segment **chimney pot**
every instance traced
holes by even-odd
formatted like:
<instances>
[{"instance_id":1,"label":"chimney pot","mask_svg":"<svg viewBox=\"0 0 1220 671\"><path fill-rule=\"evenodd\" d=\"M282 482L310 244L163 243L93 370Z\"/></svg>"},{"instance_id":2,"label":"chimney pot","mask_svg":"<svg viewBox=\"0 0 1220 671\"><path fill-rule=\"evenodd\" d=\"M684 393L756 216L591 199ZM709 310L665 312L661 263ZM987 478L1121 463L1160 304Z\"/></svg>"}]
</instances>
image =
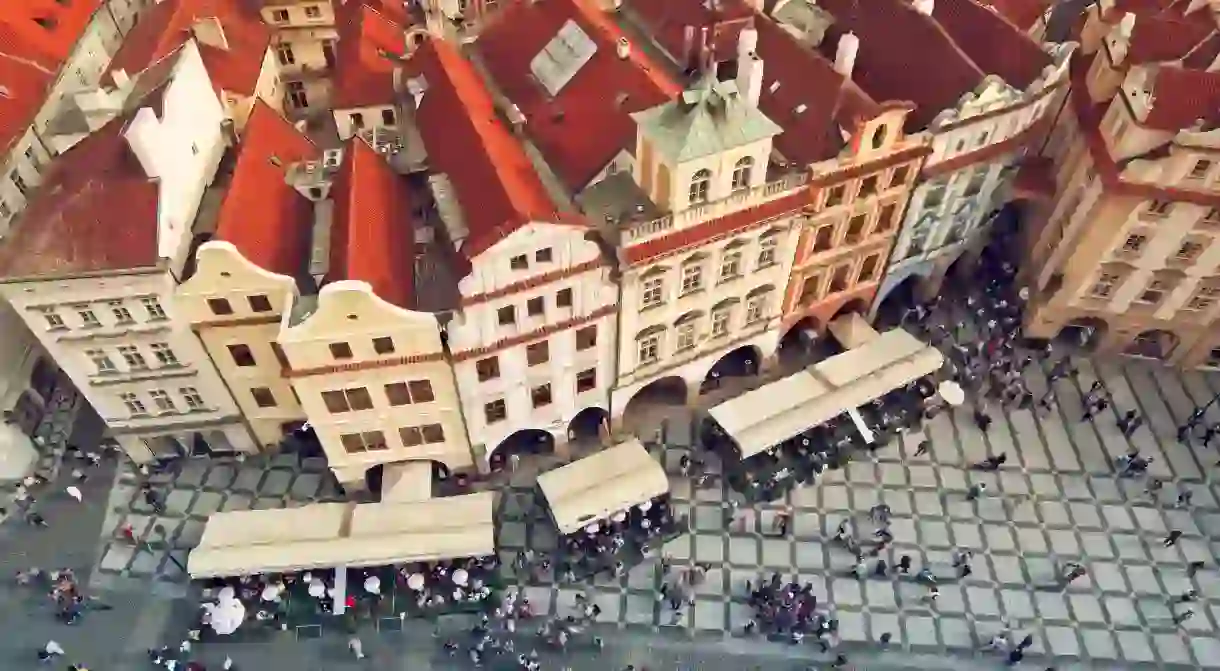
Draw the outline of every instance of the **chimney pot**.
<instances>
[{"instance_id":1,"label":"chimney pot","mask_svg":"<svg viewBox=\"0 0 1220 671\"><path fill-rule=\"evenodd\" d=\"M617 41L616 46L617 58L625 60L629 58L631 51L631 46L629 40L625 37L620 37Z\"/></svg>"},{"instance_id":2,"label":"chimney pot","mask_svg":"<svg viewBox=\"0 0 1220 671\"><path fill-rule=\"evenodd\" d=\"M834 68L837 73L846 78L850 78L854 69L854 65L859 49L859 38L852 33L848 32L840 37L836 49L836 55L834 64Z\"/></svg>"}]
</instances>

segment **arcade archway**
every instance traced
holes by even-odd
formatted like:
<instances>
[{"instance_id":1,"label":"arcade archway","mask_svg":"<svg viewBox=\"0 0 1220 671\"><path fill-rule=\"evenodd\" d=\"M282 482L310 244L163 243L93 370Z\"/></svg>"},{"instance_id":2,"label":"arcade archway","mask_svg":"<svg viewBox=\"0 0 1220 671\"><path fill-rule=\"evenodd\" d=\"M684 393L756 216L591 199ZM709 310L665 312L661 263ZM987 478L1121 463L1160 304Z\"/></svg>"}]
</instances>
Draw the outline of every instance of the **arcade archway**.
<instances>
[{"instance_id":1,"label":"arcade archway","mask_svg":"<svg viewBox=\"0 0 1220 671\"><path fill-rule=\"evenodd\" d=\"M904 315L917 304L917 289L924 278L917 273L911 273L888 291L879 304L876 314L876 320L881 323L889 325L897 325L901 323Z\"/></svg>"},{"instance_id":2,"label":"arcade archway","mask_svg":"<svg viewBox=\"0 0 1220 671\"><path fill-rule=\"evenodd\" d=\"M1092 317L1083 317L1069 322L1060 329L1055 338L1055 342L1061 345L1082 350L1087 352L1093 351L1102 340L1108 331L1108 325L1103 319Z\"/></svg>"},{"instance_id":3,"label":"arcade archway","mask_svg":"<svg viewBox=\"0 0 1220 671\"><path fill-rule=\"evenodd\" d=\"M758 347L751 345L745 345L730 351L721 356L713 365L701 383L700 393L708 393L720 388L724 381L729 378L745 377L757 375L760 370L762 355L761 351Z\"/></svg>"},{"instance_id":4,"label":"arcade archway","mask_svg":"<svg viewBox=\"0 0 1220 671\"><path fill-rule=\"evenodd\" d=\"M1161 360L1168 359L1176 349L1179 343L1179 338L1171 332L1162 330L1149 330L1139 334L1130 345L1126 348L1125 353L1132 355Z\"/></svg>"},{"instance_id":5,"label":"arcade archway","mask_svg":"<svg viewBox=\"0 0 1220 671\"><path fill-rule=\"evenodd\" d=\"M554 449L554 438L550 432L540 429L522 429L511 434L500 442L491 454L489 460L492 470L501 470L507 465L513 455L523 457L550 454Z\"/></svg>"},{"instance_id":6,"label":"arcade archway","mask_svg":"<svg viewBox=\"0 0 1220 671\"><path fill-rule=\"evenodd\" d=\"M567 434L570 441L575 442L595 443L600 442L604 433L608 432L608 425L609 417L607 411L599 407L589 407L580 411L568 424Z\"/></svg>"},{"instance_id":7,"label":"arcade archway","mask_svg":"<svg viewBox=\"0 0 1220 671\"><path fill-rule=\"evenodd\" d=\"M625 405L622 417L623 428L636 433L641 427L656 425L672 408L685 406L687 398L687 383L683 378L676 376L667 376L653 381L636 392Z\"/></svg>"}]
</instances>

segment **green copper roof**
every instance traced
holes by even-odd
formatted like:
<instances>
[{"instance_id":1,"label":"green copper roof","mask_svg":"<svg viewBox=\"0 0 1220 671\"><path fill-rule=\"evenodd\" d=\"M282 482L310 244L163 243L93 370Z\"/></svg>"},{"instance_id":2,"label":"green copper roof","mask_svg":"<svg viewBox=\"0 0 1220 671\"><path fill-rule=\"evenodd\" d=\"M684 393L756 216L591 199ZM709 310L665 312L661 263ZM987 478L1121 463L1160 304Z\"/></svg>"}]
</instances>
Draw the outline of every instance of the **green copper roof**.
<instances>
[{"instance_id":1,"label":"green copper roof","mask_svg":"<svg viewBox=\"0 0 1220 671\"><path fill-rule=\"evenodd\" d=\"M783 130L758 109L750 104L740 95L734 82L717 80L710 74L673 101L632 114L633 118L645 136L659 153L671 162L678 163L716 154L778 135Z\"/></svg>"}]
</instances>

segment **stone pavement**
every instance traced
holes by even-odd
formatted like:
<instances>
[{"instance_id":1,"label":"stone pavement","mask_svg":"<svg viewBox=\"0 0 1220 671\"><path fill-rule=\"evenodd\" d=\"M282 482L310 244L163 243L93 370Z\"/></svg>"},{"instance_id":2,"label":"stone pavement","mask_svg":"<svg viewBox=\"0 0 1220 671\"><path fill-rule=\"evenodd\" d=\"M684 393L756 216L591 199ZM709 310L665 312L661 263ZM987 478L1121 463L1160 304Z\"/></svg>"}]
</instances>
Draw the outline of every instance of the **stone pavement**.
<instances>
[{"instance_id":1,"label":"stone pavement","mask_svg":"<svg viewBox=\"0 0 1220 671\"><path fill-rule=\"evenodd\" d=\"M82 407L88 407L82 397L66 383L54 391L43 418L35 430L32 439L39 452L39 456L34 471L51 480L55 480L64 455L66 446L72 438ZM0 524L3 524L14 510L11 505L21 484L19 480L0 484ZM84 427L87 432L94 423L100 422L90 409L86 411L93 421Z\"/></svg>"}]
</instances>

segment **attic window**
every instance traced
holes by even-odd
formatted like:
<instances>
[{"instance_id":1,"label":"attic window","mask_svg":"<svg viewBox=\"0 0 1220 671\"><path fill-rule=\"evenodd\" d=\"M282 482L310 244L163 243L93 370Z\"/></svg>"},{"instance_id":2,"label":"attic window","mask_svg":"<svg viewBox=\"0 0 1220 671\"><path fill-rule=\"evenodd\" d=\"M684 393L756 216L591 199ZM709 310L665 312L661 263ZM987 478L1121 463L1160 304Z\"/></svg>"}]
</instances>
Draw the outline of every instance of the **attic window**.
<instances>
[{"instance_id":1,"label":"attic window","mask_svg":"<svg viewBox=\"0 0 1220 671\"><path fill-rule=\"evenodd\" d=\"M48 30L53 29L56 25L55 19L50 17L38 17L33 19L35 23L36 23L41 27Z\"/></svg>"}]
</instances>

